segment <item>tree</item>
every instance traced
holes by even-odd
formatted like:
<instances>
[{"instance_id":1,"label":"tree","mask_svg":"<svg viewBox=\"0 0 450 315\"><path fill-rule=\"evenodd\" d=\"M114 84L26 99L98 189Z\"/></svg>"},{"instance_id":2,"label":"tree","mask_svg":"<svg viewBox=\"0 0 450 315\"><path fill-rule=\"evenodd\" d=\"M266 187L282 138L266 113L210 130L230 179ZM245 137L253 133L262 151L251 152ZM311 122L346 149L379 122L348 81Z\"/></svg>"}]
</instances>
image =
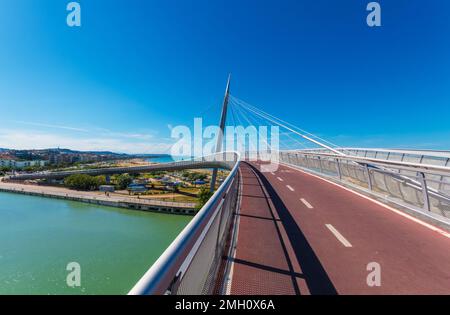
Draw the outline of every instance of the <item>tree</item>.
<instances>
[{"instance_id":1,"label":"tree","mask_svg":"<svg viewBox=\"0 0 450 315\"><path fill-rule=\"evenodd\" d=\"M23 171L28 172L33 172L37 171L37 168L34 166L28 166L24 168L23 167Z\"/></svg>"},{"instance_id":2,"label":"tree","mask_svg":"<svg viewBox=\"0 0 450 315\"><path fill-rule=\"evenodd\" d=\"M193 174L193 177L192 177L194 181L199 180L205 180L207 177L207 175L203 173L197 173Z\"/></svg>"},{"instance_id":3,"label":"tree","mask_svg":"<svg viewBox=\"0 0 450 315\"><path fill-rule=\"evenodd\" d=\"M64 179L64 185L72 189L85 190L91 190L96 189L98 188L100 184L106 183L104 176L101 176L93 177L89 175L81 174L73 174Z\"/></svg>"},{"instance_id":4,"label":"tree","mask_svg":"<svg viewBox=\"0 0 450 315\"><path fill-rule=\"evenodd\" d=\"M96 186L97 188L102 185L106 185L107 184L106 177L107 176L101 175L99 176L94 177L95 183L96 181Z\"/></svg>"},{"instance_id":5,"label":"tree","mask_svg":"<svg viewBox=\"0 0 450 315\"><path fill-rule=\"evenodd\" d=\"M197 204L197 208L200 209L206 204L213 194L208 188L204 187L202 187L198 195L199 200Z\"/></svg>"},{"instance_id":6,"label":"tree","mask_svg":"<svg viewBox=\"0 0 450 315\"><path fill-rule=\"evenodd\" d=\"M10 167L3 166L5 167L0 167L0 173L2 173L11 172L12 170L12 168Z\"/></svg>"},{"instance_id":7,"label":"tree","mask_svg":"<svg viewBox=\"0 0 450 315\"><path fill-rule=\"evenodd\" d=\"M133 180L131 176L127 174L122 174L118 176L116 180L116 184L118 189L121 190L125 189L131 184Z\"/></svg>"}]
</instances>

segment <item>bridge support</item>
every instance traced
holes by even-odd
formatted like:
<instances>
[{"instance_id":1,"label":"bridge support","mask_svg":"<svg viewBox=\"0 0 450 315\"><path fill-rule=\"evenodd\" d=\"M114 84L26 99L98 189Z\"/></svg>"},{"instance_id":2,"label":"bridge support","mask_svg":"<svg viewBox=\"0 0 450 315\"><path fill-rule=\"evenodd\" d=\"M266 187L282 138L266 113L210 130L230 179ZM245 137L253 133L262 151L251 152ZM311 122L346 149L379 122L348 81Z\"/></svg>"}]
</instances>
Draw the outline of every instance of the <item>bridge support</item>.
<instances>
[{"instance_id":1,"label":"bridge support","mask_svg":"<svg viewBox=\"0 0 450 315\"><path fill-rule=\"evenodd\" d=\"M219 133L217 140L216 147L216 153L221 152L222 150L223 137L225 125L226 120L229 97L230 85L231 75L230 73L227 83L223 103L220 122L219 127L220 128ZM215 189L216 180L217 176L218 169L217 168L213 169L213 170L210 187L210 191L213 192Z\"/></svg>"}]
</instances>

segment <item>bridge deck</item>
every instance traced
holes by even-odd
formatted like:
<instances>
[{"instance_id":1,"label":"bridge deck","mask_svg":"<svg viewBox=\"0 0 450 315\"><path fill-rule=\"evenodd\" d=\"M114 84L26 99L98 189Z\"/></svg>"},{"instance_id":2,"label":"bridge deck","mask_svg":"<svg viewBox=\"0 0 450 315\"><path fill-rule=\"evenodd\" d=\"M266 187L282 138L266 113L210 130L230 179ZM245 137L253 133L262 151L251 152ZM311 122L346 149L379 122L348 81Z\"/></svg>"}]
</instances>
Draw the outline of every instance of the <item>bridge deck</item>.
<instances>
[{"instance_id":1,"label":"bridge deck","mask_svg":"<svg viewBox=\"0 0 450 315\"><path fill-rule=\"evenodd\" d=\"M231 294L450 294L450 235L386 207L311 175L282 165L273 173L259 173L255 167L243 162L241 167L243 186L237 245L232 271ZM369 263L378 263L381 269L381 286L369 286L366 280L373 269L367 270Z\"/></svg>"}]
</instances>

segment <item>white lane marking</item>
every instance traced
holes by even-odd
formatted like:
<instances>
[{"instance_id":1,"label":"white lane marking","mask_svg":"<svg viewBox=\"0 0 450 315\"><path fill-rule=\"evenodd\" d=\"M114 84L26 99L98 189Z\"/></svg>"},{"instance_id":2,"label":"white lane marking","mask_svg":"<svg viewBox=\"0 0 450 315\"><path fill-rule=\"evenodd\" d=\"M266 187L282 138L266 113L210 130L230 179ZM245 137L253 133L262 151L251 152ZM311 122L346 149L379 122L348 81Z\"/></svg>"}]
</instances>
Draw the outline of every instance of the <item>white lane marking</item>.
<instances>
[{"instance_id":1,"label":"white lane marking","mask_svg":"<svg viewBox=\"0 0 450 315\"><path fill-rule=\"evenodd\" d=\"M282 178L278 177L277 178L278 180L282 182L284 180Z\"/></svg>"},{"instance_id":2,"label":"white lane marking","mask_svg":"<svg viewBox=\"0 0 450 315\"><path fill-rule=\"evenodd\" d=\"M443 236L450 239L450 233L447 232L441 229L423 221L417 218L407 214L401 211L391 207L376 200L357 192L350 189L339 184L321 177L293 167L286 164L281 164L284 166L305 174L316 178L341 188L352 193L381 206L388 210L393 212L404 217L405 218L417 223L433 231L438 233Z\"/></svg>"},{"instance_id":3,"label":"white lane marking","mask_svg":"<svg viewBox=\"0 0 450 315\"><path fill-rule=\"evenodd\" d=\"M275 173L273 172L271 172L271 175L275 176Z\"/></svg>"},{"instance_id":4,"label":"white lane marking","mask_svg":"<svg viewBox=\"0 0 450 315\"><path fill-rule=\"evenodd\" d=\"M300 199L305 206L310 209L313 209L313 206L307 201L303 198Z\"/></svg>"},{"instance_id":5,"label":"white lane marking","mask_svg":"<svg viewBox=\"0 0 450 315\"><path fill-rule=\"evenodd\" d=\"M289 190L294 191L294 190L290 185L286 185L286 186Z\"/></svg>"},{"instance_id":6,"label":"white lane marking","mask_svg":"<svg viewBox=\"0 0 450 315\"><path fill-rule=\"evenodd\" d=\"M346 239L330 224L326 224L326 226L334 235L345 247L352 247L351 243Z\"/></svg>"}]
</instances>

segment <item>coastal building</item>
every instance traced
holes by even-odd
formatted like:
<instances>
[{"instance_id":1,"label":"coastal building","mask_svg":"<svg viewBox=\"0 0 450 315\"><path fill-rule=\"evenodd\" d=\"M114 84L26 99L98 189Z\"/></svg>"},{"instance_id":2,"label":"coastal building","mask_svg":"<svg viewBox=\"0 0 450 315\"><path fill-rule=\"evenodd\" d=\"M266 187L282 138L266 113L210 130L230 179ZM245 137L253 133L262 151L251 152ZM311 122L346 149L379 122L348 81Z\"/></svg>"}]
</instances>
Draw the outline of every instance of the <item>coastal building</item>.
<instances>
[{"instance_id":1,"label":"coastal building","mask_svg":"<svg viewBox=\"0 0 450 315\"><path fill-rule=\"evenodd\" d=\"M49 157L50 163L55 165L66 164L70 164L76 162L77 162L77 156L76 156L72 154L66 154L54 153L56 154L51 154Z\"/></svg>"},{"instance_id":2,"label":"coastal building","mask_svg":"<svg viewBox=\"0 0 450 315\"><path fill-rule=\"evenodd\" d=\"M22 169L28 167L40 167L44 166L48 164L48 161L42 160L22 161L18 161L13 158L14 157L8 156L0 156L0 167L5 167L13 169Z\"/></svg>"},{"instance_id":3,"label":"coastal building","mask_svg":"<svg viewBox=\"0 0 450 315\"><path fill-rule=\"evenodd\" d=\"M12 157L6 155L2 155L1 157L0 155L0 167L3 167L14 168L14 164L15 162Z\"/></svg>"}]
</instances>

